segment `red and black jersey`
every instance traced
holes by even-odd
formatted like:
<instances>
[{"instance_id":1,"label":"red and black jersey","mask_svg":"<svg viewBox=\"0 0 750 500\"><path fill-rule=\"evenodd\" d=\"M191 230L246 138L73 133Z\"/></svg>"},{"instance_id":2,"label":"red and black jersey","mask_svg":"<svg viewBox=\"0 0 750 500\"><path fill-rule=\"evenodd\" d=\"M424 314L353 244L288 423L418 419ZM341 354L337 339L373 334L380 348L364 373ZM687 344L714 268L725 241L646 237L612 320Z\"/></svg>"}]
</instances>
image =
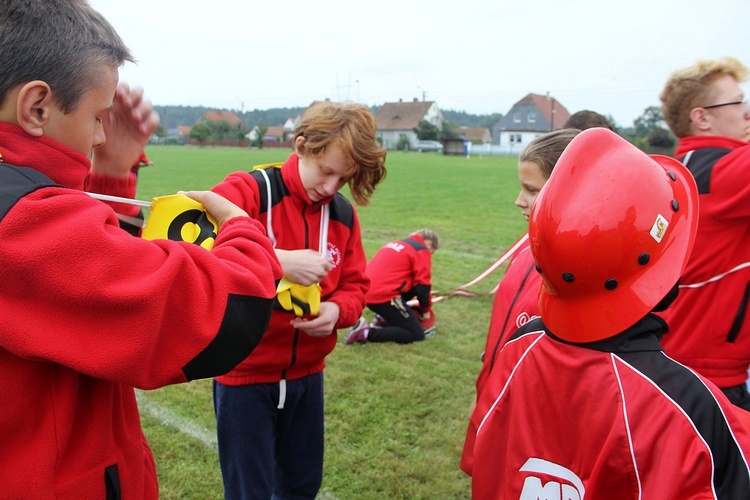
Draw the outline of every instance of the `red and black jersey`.
<instances>
[{"instance_id":1,"label":"red and black jersey","mask_svg":"<svg viewBox=\"0 0 750 500\"><path fill-rule=\"evenodd\" d=\"M539 290L541 283L541 275L537 272L533 256L527 239L526 244L519 249L507 269L494 296L489 328L483 358L483 365L476 384L477 392L480 392L487 374L493 368L498 353L502 347L519 328L532 319L539 317Z\"/></svg>"},{"instance_id":2,"label":"red and black jersey","mask_svg":"<svg viewBox=\"0 0 750 500\"><path fill-rule=\"evenodd\" d=\"M111 208L80 191L91 166L86 157L47 137L31 137L16 125L0 122L0 274L3 284L0 294L0 396L0 496L11 498L105 498L106 492L118 490L123 498L156 499L158 492L153 459L143 435L133 387L148 389L224 373L245 357L259 340L268 317L281 269L261 225L248 217L236 217L223 225L210 252L196 245L165 240L145 241L123 232Z\"/></svg>"},{"instance_id":3,"label":"red and black jersey","mask_svg":"<svg viewBox=\"0 0 750 500\"><path fill-rule=\"evenodd\" d=\"M750 362L750 145L746 142L724 137L710 136L694 136L681 139L675 155L693 172L699 191L699 222L694 248L680 282L680 296L669 309L662 314L670 326L670 332L662 341L666 354L691 367L720 387L731 387L745 383Z\"/></svg>"},{"instance_id":4,"label":"red and black jersey","mask_svg":"<svg viewBox=\"0 0 750 500\"><path fill-rule=\"evenodd\" d=\"M332 301L340 307L340 315L336 328L346 328L356 322L365 306L364 298L369 282L365 274L366 257L362 246L359 222L354 206L340 193L319 202L313 202L307 195L299 175L299 158L293 153L281 168L266 168L271 190L271 220L277 248L287 250L311 249L319 251L322 205L329 204L329 214L327 251L334 267L320 283L322 288L321 301ZM288 312L274 309L268 330L257 349L233 371L216 379L224 385L239 385L278 382L283 378L291 380L319 372L325 367L325 358L335 347L337 340L335 332L323 338L314 337L289 325L294 316ZM268 210L267 184L262 174L258 171L232 173L213 190L246 210L249 215L266 225Z\"/></svg>"},{"instance_id":5,"label":"red and black jersey","mask_svg":"<svg viewBox=\"0 0 750 500\"><path fill-rule=\"evenodd\" d=\"M366 296L367 304L378 304L387 302L396 297L408 292L414 291L423 312L429 310L431 306L431 251L426 245L421 235L415 233L405 239L391 242L380 248L367 265L367 274L371 283Z\"/></svg>"},{"instance_id":6,"label":"red and black jersey","mask_svg":"<svg viewBox=\"0 0 750 500\"><path fill-rule=\"evenodd\" d=\"M539 288L541 284L541 276L537 271L528 241L518 250L508 266L505 274L500 282L493 301L491 316L484 352L482 356L482 365L475 384L477 397L480 395L497 362L501 350L504 345L518 329L531 320L539 317ZM462 468L470 468L474 443L474 432L468 432L464 445L464 450L461 460Z\"/></svg>"},{"instance_id":7,"label":"red and black jersey","mask_svg":"<svg viewBox=\"0 0 750 500\"><path fill-rule=\"evenodd\" d=\"M750 498L750 470L748 466L750 435L735 412L739 412L712 383L663 354L658 341L667 326L658 316L650 315L616 337L578 346L555 338L538 318L526 324L503 348L472 416L474 433L471 466L464 470L472 476L472 492L475 499L541 498L674 499L727 499Z\"/></svg>"}]
</instances>

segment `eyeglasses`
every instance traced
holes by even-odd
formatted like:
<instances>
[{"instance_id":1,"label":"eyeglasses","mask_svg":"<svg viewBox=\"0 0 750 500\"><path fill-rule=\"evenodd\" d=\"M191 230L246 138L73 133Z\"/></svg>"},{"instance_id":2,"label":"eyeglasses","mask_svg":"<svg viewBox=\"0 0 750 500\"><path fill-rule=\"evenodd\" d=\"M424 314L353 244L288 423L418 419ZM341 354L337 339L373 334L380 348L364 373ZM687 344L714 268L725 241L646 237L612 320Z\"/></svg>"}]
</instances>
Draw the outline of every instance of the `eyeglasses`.
<instances>
[{"instance_id":1,"label":"eyeglasses","mask_svg":"<svg viewBox=\"0 0 750 500\"><path fill-rule=\"evenodd\" d=\"M702 106L703 109L708 109L726 106L733 105L743 105L746 109L748 106L748 100L743 100L739 101L736 101L717 104L708 105L706 106Z\"/></svg>"}]
</instances>

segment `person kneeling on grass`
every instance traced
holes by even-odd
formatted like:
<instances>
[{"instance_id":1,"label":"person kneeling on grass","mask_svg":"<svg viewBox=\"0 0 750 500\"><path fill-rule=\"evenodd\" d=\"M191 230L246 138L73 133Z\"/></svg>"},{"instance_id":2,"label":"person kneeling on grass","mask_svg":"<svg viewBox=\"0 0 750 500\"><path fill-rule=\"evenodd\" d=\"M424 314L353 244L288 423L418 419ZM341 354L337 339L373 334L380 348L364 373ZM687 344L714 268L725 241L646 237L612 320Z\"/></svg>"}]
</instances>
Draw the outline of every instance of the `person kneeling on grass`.
<instances>
[{"instance_id":1,"label":"person kneeling on grass","mask_svg":"<svg viewBox=\"0 0 750 500\"><path fill-rule=\"evenodd\" d=\"M420 229L405 239L391 242L380 248L367 266L367 275L371 283L366 296L367 307L378 315L369 325L364 317L360 318L355 326L348 331L344 339L347 344L370 342L394 342L404 344L424 340L425 336L435 336L434 314L431 308L431 256L439 248L439 238L434 231L427 229ZM413 298L418 299L419 307L411 308L406 303Z\"/></svg>"}]
</instances>

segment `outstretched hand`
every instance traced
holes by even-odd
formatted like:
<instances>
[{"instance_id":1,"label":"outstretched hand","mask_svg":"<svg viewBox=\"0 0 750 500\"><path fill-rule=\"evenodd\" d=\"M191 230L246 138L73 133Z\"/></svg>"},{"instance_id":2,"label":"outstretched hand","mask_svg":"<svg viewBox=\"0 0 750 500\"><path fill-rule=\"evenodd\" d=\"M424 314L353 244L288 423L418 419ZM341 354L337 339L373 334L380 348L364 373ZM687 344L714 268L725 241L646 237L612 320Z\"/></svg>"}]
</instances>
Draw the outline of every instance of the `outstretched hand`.
<instances>
[{"instance_id":1,"label":"outstretched hand","mask_svg":"<svg viewBox=\"0 0 750 500\"><path fill-rule=\"evenodd\" d=\"M143 149L159 124L159 117L152 104L149 100L145 99L143 89L137 88L132 89L126 84L119 84L115 94L112 109L103 124L106 142L93 150L92 170L97 173L118 177L128 177L130 169L139 157Z\"/></svg>"}]
</instances>

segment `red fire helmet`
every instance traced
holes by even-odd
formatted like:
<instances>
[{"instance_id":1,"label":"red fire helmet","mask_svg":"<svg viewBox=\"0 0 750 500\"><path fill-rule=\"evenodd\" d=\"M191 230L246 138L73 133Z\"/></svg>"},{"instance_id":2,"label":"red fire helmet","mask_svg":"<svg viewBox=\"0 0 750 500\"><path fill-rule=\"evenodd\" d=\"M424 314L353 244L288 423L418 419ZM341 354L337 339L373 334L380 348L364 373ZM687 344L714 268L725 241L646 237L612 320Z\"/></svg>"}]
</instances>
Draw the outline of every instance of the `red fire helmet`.
<instances>
[{"instance_id":1,"label":"red fire helmet","mask_svg":"<svg viewBox=\"0 0 750 500\"><path fill-rule=\"evenodd\" d=\"M691 173L678 161L662 155L647 155L613 132L602 128L593 128L584 131L572 140L561 156L532 208L529 230L531 250L543 279L539 303L543 321L553 334L571 342L584 343L611 337L633 325L656 306L677 282L692 250L698 218L698 191Z\"/></svg>"}]
</instances>

